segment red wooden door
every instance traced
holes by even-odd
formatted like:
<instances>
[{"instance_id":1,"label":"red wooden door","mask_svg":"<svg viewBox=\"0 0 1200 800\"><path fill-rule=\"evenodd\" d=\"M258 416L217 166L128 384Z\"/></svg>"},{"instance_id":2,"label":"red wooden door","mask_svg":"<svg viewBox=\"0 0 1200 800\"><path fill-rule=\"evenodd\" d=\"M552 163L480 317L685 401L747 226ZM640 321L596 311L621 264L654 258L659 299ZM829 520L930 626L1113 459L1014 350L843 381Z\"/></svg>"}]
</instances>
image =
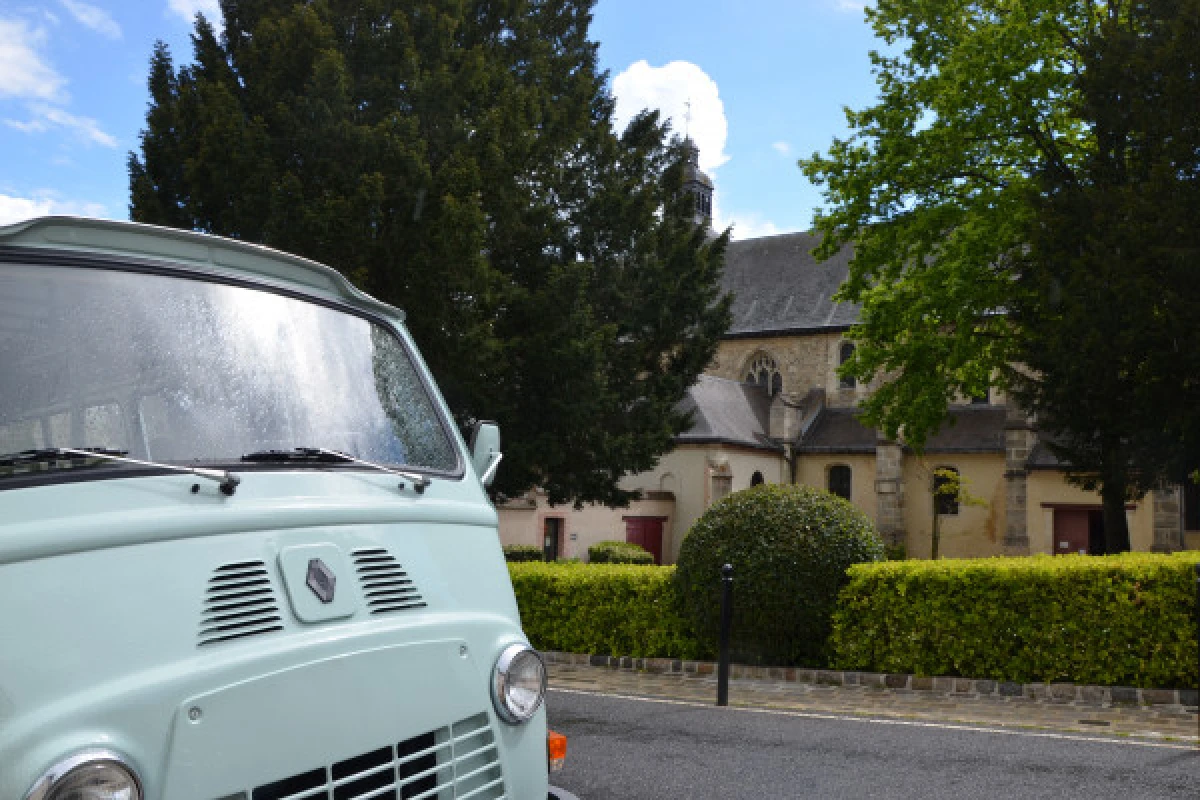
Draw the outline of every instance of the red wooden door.
<instances>
[{"instance_id":1,"label":"red wooden door","mask_svg":"<svg viewBox=\"0 0 1200 800\"><path fill-rule=\"evenodd\" d=\"M626 517L626 541L641 546L653 555L656 564L662 564L662 547L663 525L665 518L657 517Z\"/></svg>"},{"instance_id":2,"label":"red wooden door","mask_svg":"<svg viewBox=\"0 0 1200 800\"><path fill-rule=\"evenodd\" d=\"M1074 554L1078 553L1087 554L1089 550L1089 509L1055 509L1054 514L1054 531L1053 552L1057 555Z\"/></svg>"}]
</instances>

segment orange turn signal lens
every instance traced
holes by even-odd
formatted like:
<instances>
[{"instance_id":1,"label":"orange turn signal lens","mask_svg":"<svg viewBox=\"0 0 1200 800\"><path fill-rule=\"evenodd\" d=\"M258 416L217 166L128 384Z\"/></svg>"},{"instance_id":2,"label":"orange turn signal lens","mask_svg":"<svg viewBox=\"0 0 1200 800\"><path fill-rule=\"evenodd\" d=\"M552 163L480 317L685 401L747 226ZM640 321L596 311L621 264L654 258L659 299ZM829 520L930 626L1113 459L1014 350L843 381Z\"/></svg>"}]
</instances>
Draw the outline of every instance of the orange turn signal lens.
<instances>
[{"instance_id":1,"label":"orange turn signal lens","mask_svg":"<svg viewBox=\"0 0 1200 800\"><path fill-rule=\"evenodd\" d=\"M547 740L548 768L550 772L556 772L561 770L565 766L565 762L567 751L567 737L554 731L548 731Z\"/></svg>"}]
</instances>

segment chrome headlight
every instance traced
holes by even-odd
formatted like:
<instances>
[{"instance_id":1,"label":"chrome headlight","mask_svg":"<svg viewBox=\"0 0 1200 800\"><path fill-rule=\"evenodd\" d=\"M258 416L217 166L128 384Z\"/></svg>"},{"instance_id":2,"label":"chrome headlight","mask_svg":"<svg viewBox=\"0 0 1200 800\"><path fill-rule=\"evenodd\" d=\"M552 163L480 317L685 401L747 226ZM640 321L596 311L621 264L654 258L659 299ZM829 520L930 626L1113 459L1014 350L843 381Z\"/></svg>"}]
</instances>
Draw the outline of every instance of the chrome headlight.
<instances>
[{"instance_id":1,"label":"chrome headlight","mask_svg":"<svg viewBox=\"0 0 1200 800\"><path fill-rule=\"evenodd\" d=\"M513 644L504 649L497 661L494 669L492 691L494 706L500 717L509 723L518 724L528 721L540 707L546 690L546 670L541 656L534 650L523 644Z\"/></svg>"},{"instance_id":2,"label":"chrome headlight","mask_svg":"<svg viewBox=\"0 0 1200 800\"><path fill-rule=\"evenodd\" d=\"M26 796L26 800L142 800L142 791L140 783L135 773L120 756L108 750L90 750L75 755L61 761L43 774Z\"/></svg>"}]
</instances>

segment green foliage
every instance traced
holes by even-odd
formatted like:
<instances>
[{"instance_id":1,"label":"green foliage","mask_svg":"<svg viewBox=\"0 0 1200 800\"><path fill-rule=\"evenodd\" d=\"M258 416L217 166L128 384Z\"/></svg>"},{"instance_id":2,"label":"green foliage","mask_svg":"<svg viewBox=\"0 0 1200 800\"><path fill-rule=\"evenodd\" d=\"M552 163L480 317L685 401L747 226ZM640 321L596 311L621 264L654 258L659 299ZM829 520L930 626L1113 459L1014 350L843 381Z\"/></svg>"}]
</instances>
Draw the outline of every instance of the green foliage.
<instances>
[{"instance_id":1,"label":"green foliage","mask_svg":"<svg viewBox=\"0 0 1200 800\"><path fill-rule=\"evenodd\" d=\"M532 545L505 545L502 548L506 562L519 562L544 561L544 555L542 550L536 546Z\"/></svg>"},{"instance_id":2,"label":"green foliage","mask_svg":"<svg viewBox=\"0 0 1200 800\"><path fill-rule=\"evenodd\" d=\"M521 614L522 625L532 644L538 649L570 652L645 657L697 658L708 654L701 651L680 612L673 581L674 568L608 564L594 565L570 564L510 564L509 569Z\"/></svg>"},{"instance_id":3,"label":"green foliage","mask_svg":"<svg viewBox=\"0 0 1200 800\"><path fill-rule=\"evenodd\" d=\"M951 0L894 0L868 9L868 17L888 49L872 55L880 91L878 104L846 115L852 135L800 163L810 180L823 185L829 207L816 218L823 256L851 243L855 253L838 299L862 304L861 322L852 333L859 345L844 371L865 381L886 374L889 379L863 403L866 420L917 449L946 421L948 403L997 381L1032 412L1079 484L1102 491L1109 550L1129 549L1123 503L1167 479L1177 480L1197 450L1200 355L1200 237L1191 221L1200 210L1200 68L1195 41L1200 32L1200 10L1187 0Z\"/></svg>"},{"instance_id":4,"label":"green foliage","mask_svg":"<svg viewBox=\"0 0 1200 800\"><path fill-rule=\"evenodd\" d=\"M933 504L933 528L931 538L931 558L936 561L939 557L940 538L941 534L940 521L944 502L950 501L956 509L960 504L981 507L987 506L987 501L971 493L969 489L969 481L958 470L950 468L936 468L931 471Z\"/></svg>"},{"instance_id":5,"label":"green foliage","mask_svg":"<svg viewBox=\"0 0 1200 800\"><path fill-rule=\"evenodd\" d=\"M746 663L791 664L821 664L837 593L846 581L846 569L853 564L883 559L883 545L868 518L852 504L827 492L804 486L765 484L730 495L708 509L688 533L681 546L676 577L688 616L702 641L715 648L719 627L722 564L734 566L734 613L732 634L735 659Z\"/></svg>"},{"instance_id":6,"label":"green foliage","mask_svg":"<svg viewBox=\"0 0 1200 800\"><path fill-rule=\"evenodd\" d=\"M194 63L176 69L165 45L156 46L150 72L151 101L139 153L130 155L131 218L260 242L332 265L374 296L398 306L460 424L496 419L505 433L505 459L493 489L510 497L538 484L553 503L595 501L620 505L632 495L615 484L623 474L649 469L688 422L675 406L714 355L718 338L729 327L728 302L717 294L727 235L712 238L691 222L692 200L682 189L685 150L654 113L637 116L621 134L612 132L613 102L588 34L593 0L456 3L386 0L223 2L224 31L220 38L201 17L193 35Z\"/></svg>"},{"instance_id":7,"label":"green foliage","mask_svg":"<svg viewBox=\"0 0 1200 800\"><path fill-rule=\"evenodd\" d=\"M646 565L655 563L653 555L639 545L627 542L615 541L602 541L590 546L588 550L589 562L594 564L601 563L617 563Z\"/></svg>"},{"instance_id":8,"label":"green foliage","mask_svg":"<svg viewBox=\"0 0 1200 800\"><path fill-rule=\"evenodd\" d=\"M1045 163L1076 162L1088 146L1085 128L1071 115L1072 77L1058 68L1066 57L1062 25L1071 25L1084 14L1081 4L1051 0L985 0L979 3L897 0L867 9L868 19L887 48L871 54L879 90L878 103L861 111L846 110L850 137L834 140L826 154L815 153L800 164L811 181L824 187L828 207L817 214L815 226L824 236L818 253L826 256L851 243L855 253L838 299L862 304L861 323L852 331L858 345L845 370L866 382L883 373L890 378L862 404L868 421L919 449L946 419L947 405L954 397L980 395L994 374L1012 362L1017 339L1009 318L995 311L1012 306L1020 255L1034 218L1026 192Z\"/></svg>"},{"instance_id":9,"label":"green foliage","mask_svg":"<svg viewBox=\"0 0 1200 800\"><path fill-rule=\"evenodd\" d=\"M836 668L927 675L950 675L1018 682L1063 682L1150 687L1195 687L1197 679L1194 566L1200 555L1188 553L1171 556L1140 554L1099 557L1079 556L965 560L892 562L851 567L849 583L840 594L830 642Z\"/></svg>"}]
</instances>

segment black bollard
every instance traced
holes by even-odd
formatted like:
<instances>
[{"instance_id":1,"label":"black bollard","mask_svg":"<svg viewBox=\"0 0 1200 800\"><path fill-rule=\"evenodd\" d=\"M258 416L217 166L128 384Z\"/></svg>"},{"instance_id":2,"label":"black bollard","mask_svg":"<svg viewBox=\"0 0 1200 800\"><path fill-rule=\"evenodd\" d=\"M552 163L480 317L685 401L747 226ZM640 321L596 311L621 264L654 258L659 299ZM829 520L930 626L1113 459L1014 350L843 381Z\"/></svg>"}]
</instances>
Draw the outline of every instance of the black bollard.
<instances>
[{"instance_id":1,"label":"black bollard","mask_svg":"<svg viewBox=\"0 0 1200 800\"><path fill-rule=\"evenodd\" d=\"M1198 676L1200 676L1200 564L1196 564L1194 569L1196 574L1196 614L1197 634L1198 652L1197 656ZM1197 744L1200 748L1200 693L1198 693L1197 704L1197 713L1198 735ZM1198 690L1200 690L1200 684L1198 684Z\"/></svg>"},{"instance_id":2,"label":"black bollard","mask_svg":"<svg viewBox=\"0 0 1200 800\"><path fill-rule=\"evenodd\" d=\"M733 603L733 565L727 564L721 568L722 584L721 615L720 621L717 702L717 706L728 706L728 687L730 667L730 632L732 623Z\"/></svg>"}]
</instances>

